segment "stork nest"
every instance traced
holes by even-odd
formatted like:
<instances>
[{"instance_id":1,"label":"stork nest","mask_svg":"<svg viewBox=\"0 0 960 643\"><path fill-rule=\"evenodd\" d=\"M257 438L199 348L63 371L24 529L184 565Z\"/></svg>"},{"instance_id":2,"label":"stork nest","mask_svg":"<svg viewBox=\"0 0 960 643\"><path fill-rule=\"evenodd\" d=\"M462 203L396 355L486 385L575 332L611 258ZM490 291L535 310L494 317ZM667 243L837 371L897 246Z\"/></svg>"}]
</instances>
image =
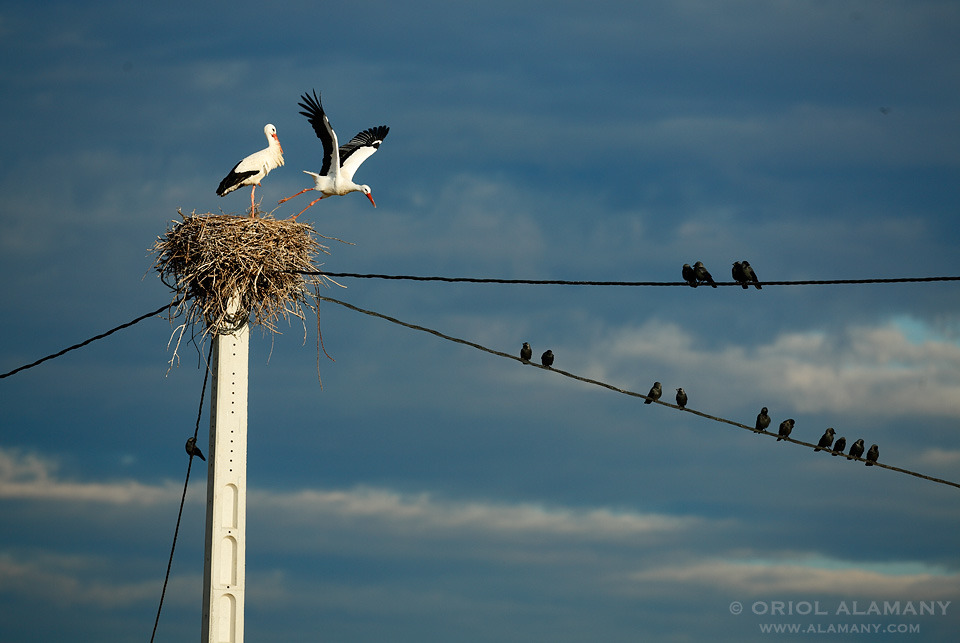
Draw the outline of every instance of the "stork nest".
<instances>
[{"instance_id":1,"label":"stork nest","mask_svg":"<svg viewBox=\"0 0 960 643\"><path fill-rule=\"evenodd\" d=\"M321 274L305 275L304 272L319 272L314 262L319 253L330 254L328 248L317 241L312 226L287 219L281 220L260 216L256 218L209 214L184 214L178 210L182 221L176 221L154 244L152 252L158 255L154 266L163 282L174 291L171 319L185 315L182 329L193 327L202 320L205 325L204 333L224 333L240 327L251 317L266 330L278 333L278 321L295 317L305 321L305 310L313 308L308 298L310 286L315 290L329 279Z\"/></svg>"}]
</instances>

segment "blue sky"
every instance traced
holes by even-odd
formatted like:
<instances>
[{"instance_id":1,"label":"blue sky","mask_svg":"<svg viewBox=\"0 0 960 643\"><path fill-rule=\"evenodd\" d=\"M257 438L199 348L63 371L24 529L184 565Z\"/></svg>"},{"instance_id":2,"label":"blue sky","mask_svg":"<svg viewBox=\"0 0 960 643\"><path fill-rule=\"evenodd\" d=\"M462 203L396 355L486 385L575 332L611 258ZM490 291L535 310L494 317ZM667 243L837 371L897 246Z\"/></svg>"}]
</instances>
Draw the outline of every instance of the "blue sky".
<instances>
[{"instance_id":1,"label":"blue sky","mask_svg":"<svg viewBox=\"0 0 960 643\"><path fill-rule=\"evenodd\" d=\"M243 213L246 188L218 199L213 190L239 158L264 146L263 124L275 123L287 161L256 190L266 207L310 184L301 169L319 169L320 145L296 105L301 93L316 88L342 140L371 125L389 124L390 136L355 177L373 188L376 210L359 194L321 201L302 217L319 232L356 245L330 244L329 271L508 278L677 281L681 264L701 260L722 281L733 261L747 258L764 280L958 275L960 186L960 7L954 2L687 2L668 3L313 3L257 4L3 3L0 7L0 117L4 121L0 261L4 276L0 370L5 372L155 309L171 297L151 269L150 246L181 211ZM336 361L316 361L315 330L294 323L275 338L253 329L250 356L246 634L249 640L398 641L770 640L763 623L917 625L911 640L942 640L960 626L959 490L813 452L516 363L326 303L319 306L325 347ZM424 283L344 279L328 296L512 354L525 342L555 352L557 368L642 393L660 379L667 399L682 385L693 409L747 423L766 405L775 421L796 417L795 438L814 443L826 428L879 445L884 463L960 481L960 297L952 283L750 289L622 288ZM149 637L163 579L203 377L197 348L185 345L169 375L171 324L158 317L0 382L0 640L142 641ZM200 629L205 470L195 467L157 641L190 640ZM836 614L854 602L950 602L937 616ZM760 615L776 601L819 603L828 616Z\"/></svg>"}]
</instances>

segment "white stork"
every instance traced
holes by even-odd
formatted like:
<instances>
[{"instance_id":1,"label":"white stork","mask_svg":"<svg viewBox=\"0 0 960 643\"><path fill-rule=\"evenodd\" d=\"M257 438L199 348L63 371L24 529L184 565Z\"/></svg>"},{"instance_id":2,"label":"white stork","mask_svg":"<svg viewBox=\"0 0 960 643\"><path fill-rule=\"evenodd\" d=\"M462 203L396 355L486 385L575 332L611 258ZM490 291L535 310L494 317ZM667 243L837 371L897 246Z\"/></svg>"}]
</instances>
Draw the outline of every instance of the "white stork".
<instances>
[{"instance_id":1,"label":"white stork","mask_svg":"<svg viewBox=\"0 0 960 643\"><path fill-rule=\"evenodd\" d=\"M256 187L260 186L260 181L268 175L271 170L284 165L283 151L278 139L275 125L267 124L263 129L268 141L268 147L248 156L237 163L229 173L220 183L216 191L217 195L221 197L243 186L253 186L251 193L251 217L254 216L254 195Z\"/></svg>"},{"instance_id":2,"label":"white stork","mask_svg":"<svg viewBox=\"0 0 960 643\"><path fill-rule=\"evenodd\" d=\"M356 191L362 192L376 208L369 186L354 183L352 179L359 166L377 150L389 131L389 127L383 125L367 129L360 132L344 145L338 147L338 139L323 109L319 98L314 89L312 97L305 93L302 97L303 102L297 104L305 110L299 113L307 117L323 147L323 162L319 173L303 171L314 178L314 185L280 201L280 204L311 190L321 191L321 195L291 219L296 218L320 200L331 196L342 195Z\"/></svg>"}]
</instances>

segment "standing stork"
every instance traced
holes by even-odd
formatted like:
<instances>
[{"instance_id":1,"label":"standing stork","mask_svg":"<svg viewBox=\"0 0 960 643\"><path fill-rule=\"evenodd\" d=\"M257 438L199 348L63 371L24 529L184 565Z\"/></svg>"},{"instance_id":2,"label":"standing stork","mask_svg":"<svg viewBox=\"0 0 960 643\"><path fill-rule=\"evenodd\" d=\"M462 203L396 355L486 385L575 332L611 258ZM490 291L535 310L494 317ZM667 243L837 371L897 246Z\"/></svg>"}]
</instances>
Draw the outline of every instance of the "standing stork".
<instances>
[{"instance_id":1,"label":"standing stork","mask_svg":"<svg viewBox=\"0 0 960 643\"><path fill-rule=\"evenodd\" d=\"M305 109L299 113L306 116L323 146L323 162L319 173L303 171L314 178L314 185L280 201L279 205L310 190L320 191L321 195L291 219L295 219L320 200L331 196L342 195L356 191L362 192L376 208L369 186L354 183L352 179L359 166L377 150L389 131L389 127L383 125L367 129L360 132L344 145L338 147L338 138L323 109L319 97L314 89L312 97L305 93L298 105Z\"/></svg>"},{"instance_id":2,"label":"standing stork","mask_svg":"<svg viewBox=\"0 0 960 643\"><path fill-rule=\"evenodd\" d=\"M216 191L217 195L221 197L241 187L248 186L253 186L251 192L251 217L255 216L254 201L254 194L262 179L266 177L272 169L284 165L283 152L277 136L277 131L274 125L268 123L263 129L268 141L268 147L246 157L236 164L226 177L221 181Z\"/></svg>"}]
</instances>

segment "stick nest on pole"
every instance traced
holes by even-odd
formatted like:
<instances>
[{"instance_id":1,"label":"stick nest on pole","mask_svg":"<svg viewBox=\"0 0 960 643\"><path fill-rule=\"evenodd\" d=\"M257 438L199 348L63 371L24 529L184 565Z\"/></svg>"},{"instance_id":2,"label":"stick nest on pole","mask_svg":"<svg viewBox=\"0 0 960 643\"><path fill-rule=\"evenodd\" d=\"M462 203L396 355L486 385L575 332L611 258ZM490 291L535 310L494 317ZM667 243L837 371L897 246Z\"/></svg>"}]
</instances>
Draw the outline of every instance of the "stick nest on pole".
<instances>
[{"instance_id":1,"label":"stick nest on pole","mask_svg":"<svg viewBox=\"0 0 960 643\"><path fill-rule=\"evenodd\" d=\"M311 226L287 219L280 220L262 216L254 218L211 214L184 214L178 210L182 220L174 223L155 243L152 250L157 256L155 267L163 283L174 291L174 302L179 301L172 316L185 315L184 330L203 320L207 333L237 326L236 302L230 300L238 299L241 322L251 315L265 329L277 334L280 317L288 321L291 315L305 321L305 308L313 308L307 298L309 285L315 289L328 280L322 275L303 275L301 271L316 272L315 259L320 253L329 254L327 247L319 243Z\"/></svg>"}]
</instances>

